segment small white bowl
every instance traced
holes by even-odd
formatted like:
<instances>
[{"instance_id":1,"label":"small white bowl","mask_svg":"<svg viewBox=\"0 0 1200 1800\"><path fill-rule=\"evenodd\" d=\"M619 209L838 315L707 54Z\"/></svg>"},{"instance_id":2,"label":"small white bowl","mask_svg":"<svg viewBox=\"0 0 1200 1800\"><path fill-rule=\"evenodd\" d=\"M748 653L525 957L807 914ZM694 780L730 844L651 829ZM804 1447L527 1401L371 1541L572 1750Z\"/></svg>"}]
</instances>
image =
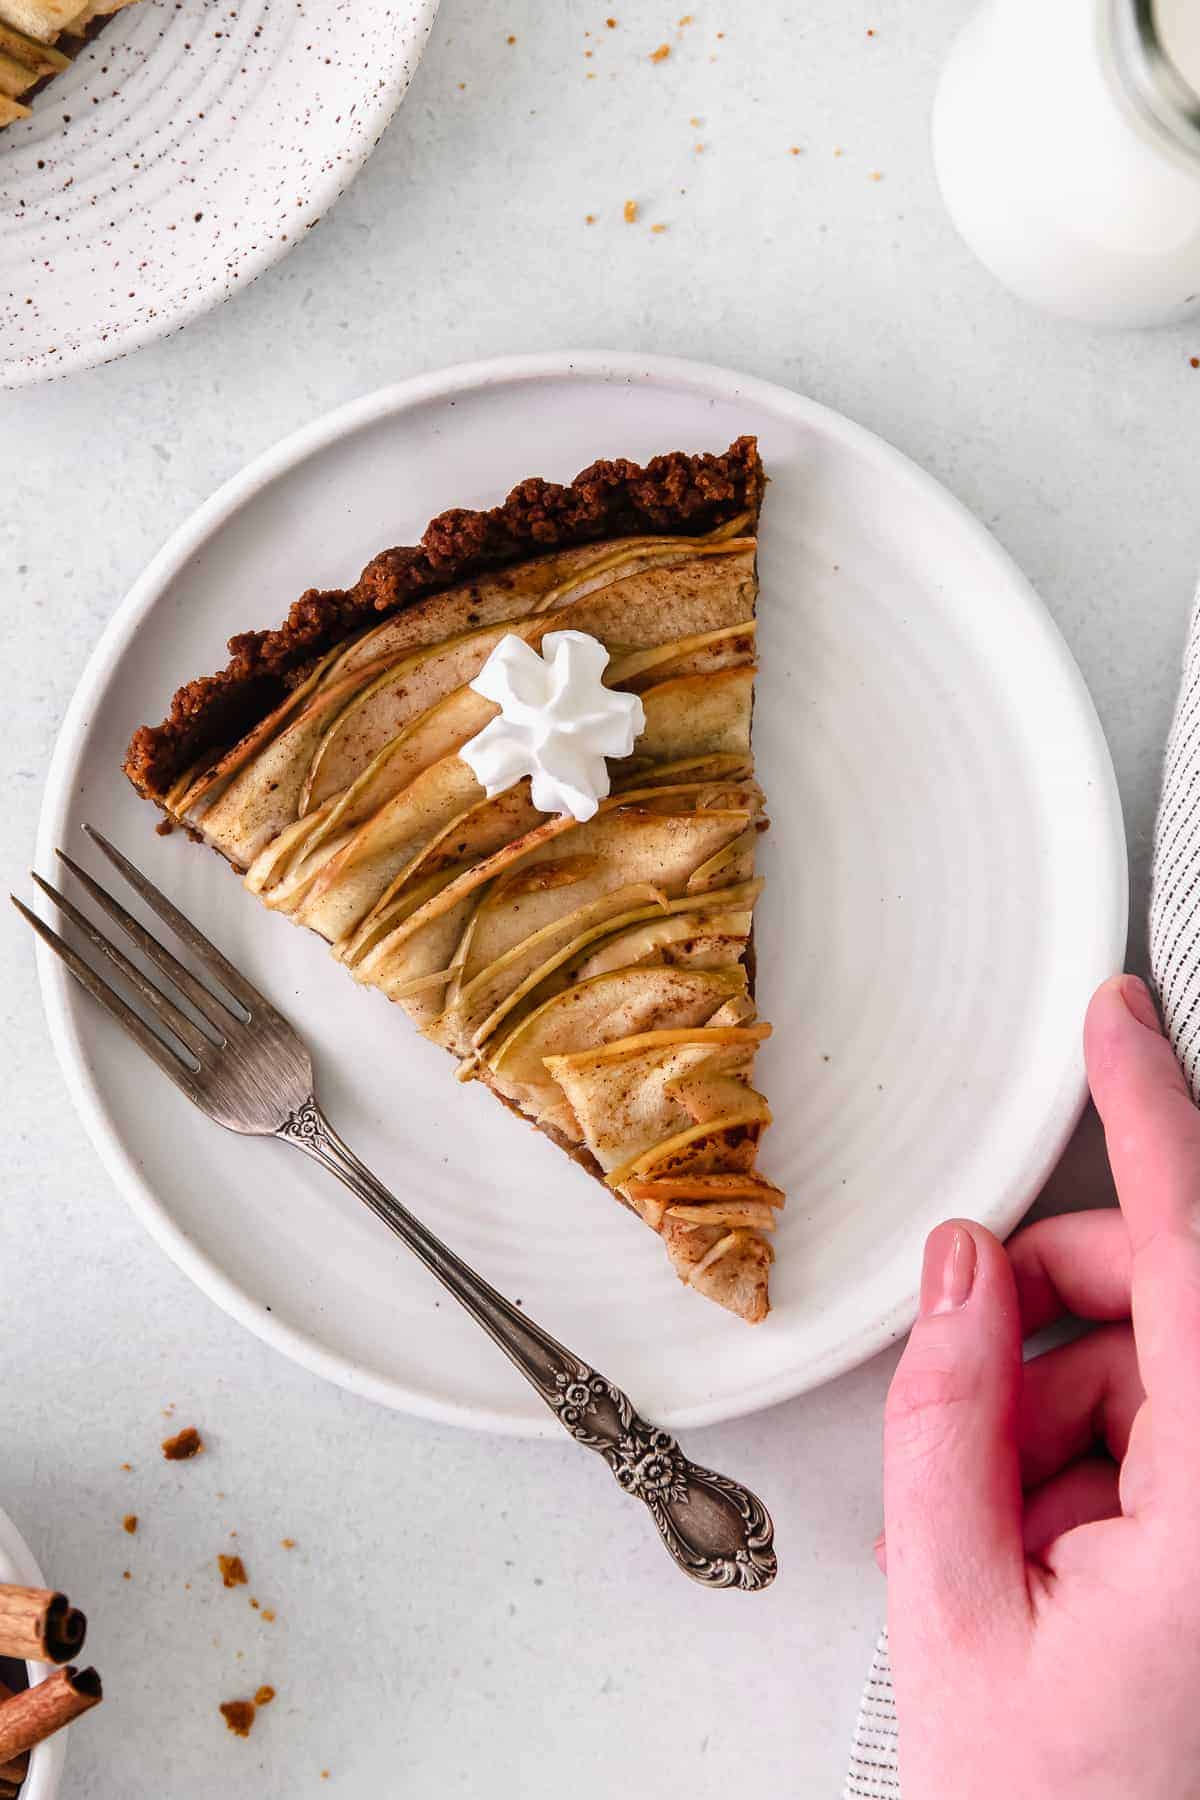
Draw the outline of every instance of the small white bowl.
<instances>
[{"instance_id":1,"label":"small white bowl","mask_svg":"<svg viewBox=\"0 0 1200 1800\"><path fill-rule=\"evenodd\" d=\"M60 1788L65 1761L67 1732L63 1730L37 1746L31 1755L28 1775L22 1787L21 1800L55 1800ZM42 1587L46 1584L35 1558L11 1519L0 1509L0 1582ZM27 1665L30 1684L43 1679L48 1672L48 1666L30 1661Z\"/></svg>"}]
</instances>

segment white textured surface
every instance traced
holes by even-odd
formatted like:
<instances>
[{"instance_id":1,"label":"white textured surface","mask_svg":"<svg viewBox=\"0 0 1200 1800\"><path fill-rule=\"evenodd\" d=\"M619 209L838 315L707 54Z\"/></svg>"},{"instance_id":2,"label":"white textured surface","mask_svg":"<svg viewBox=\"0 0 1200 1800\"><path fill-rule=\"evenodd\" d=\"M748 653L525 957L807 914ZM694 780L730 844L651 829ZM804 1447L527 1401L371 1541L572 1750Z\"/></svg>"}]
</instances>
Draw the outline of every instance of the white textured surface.
<instances>
[{"instance_id":1,"label":"white textured surface","mask_svg":"<svg viewBox=\"0 0 1200 1800\"><path fill-rule=\"evenodd\" d=\"M699 13L665 65L643 63L677 14L635 0L606 34L602 8L446 0L429 51L395 124L347 198L298 251L228 306L132 359L4 401L0 567L13 668L3 745L5 862L15 881L29 858L45 762L74 680L105 619L167 531L253 453L319 411L402 374L470 356L570 342L678 352L741 366L805 390L889 436L982 515L1040 588L1078 656L1109 732L1126 805L1142 906L1157 772L1200 551L1194 480L1200 344L1178 334L1111 338L1040 320L1001 293L960 247L938 209L924 131L937 60L963 10L960 0L895 0L888 8L746 1ZM772 1800L824 1800L836 1792L883 1599L868 1547L879 1525L878 1420L890 1358L771 1414L692 1435L692 1451L754 1481L774 1508L785 1573L767 1596L742 1602L672 1583L640 1517L568 1446L481 1440L399 1419L304 1375L227 1320L168 1265L103 1178L64 1099L37 1005L31 956L14 927L2 944L7 1164L0 1241L4 1376L0 1493L50 1575L84 1601L111 1699L73 1734L66 1800L288 1800L313 1795L601 1797L754 1792ZM175 1468L156 1453L168 1401L212 1435L207 1458ZM266 1678L280 1691L247 1743L226 1734L214 1705ZM217 1584L212 1559L232 1528L274 1627ZM1061 1202L1098 1177L1094 1135L1085 1132L1054 1190ZM621 202L637 196L647 223L622 225ZM143 1515L136 1539L119 1529L129 1509Z\"/></svg>"}]
</instances>

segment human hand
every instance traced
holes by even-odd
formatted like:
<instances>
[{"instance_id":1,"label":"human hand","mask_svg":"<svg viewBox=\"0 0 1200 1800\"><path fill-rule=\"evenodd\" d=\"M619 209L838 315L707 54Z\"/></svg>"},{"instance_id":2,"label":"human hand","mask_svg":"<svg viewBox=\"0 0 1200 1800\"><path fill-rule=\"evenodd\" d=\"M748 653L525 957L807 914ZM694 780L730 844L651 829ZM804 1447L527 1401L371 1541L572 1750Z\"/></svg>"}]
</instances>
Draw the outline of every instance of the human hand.
<instances>
[{"instance_id":1,"label":"human hand","mask_svg":"<svg viewBox=\"0 0 1200 1800\"><path fill-rule=\"evenodd\" d=\"M954 1220L936 1228L926 1245L920 1316L892 1381L885 1424L885 1539L878 1548L888 1579L888 1620L904 1800L1180 1800L1200 1795L1200 1122L1144 984L1128 976L1106 983L1091 1002L1084 1036L1090 1080L1122 1209L1059 1216L1028 1227L1005 1249L984 1227ZM1021 1366L1021 1339L1068 1312L1106 1324Z\"/></svg>"}]
</instances>

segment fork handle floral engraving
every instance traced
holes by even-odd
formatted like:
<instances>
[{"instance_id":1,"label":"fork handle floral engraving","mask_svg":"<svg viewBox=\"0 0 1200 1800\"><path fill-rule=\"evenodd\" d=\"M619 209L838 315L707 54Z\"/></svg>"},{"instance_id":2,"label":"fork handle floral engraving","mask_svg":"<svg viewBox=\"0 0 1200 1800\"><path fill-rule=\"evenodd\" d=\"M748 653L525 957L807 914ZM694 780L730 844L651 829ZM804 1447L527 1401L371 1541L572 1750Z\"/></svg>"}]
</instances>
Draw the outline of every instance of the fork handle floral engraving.
<instances>
[{"instance_id":1,"label":"fork handle floral engraving","mask_svg":"<svg viewBox=\"0 0 1200 1800\"><path fill-rule=\"evenodd\" d=\"M574 1355L490 1286L385 1189L335 1132L312 1096L275 1133L301 1150L348 1186L398 1236L477 1321L535 1389L574 1441L602 1455L621 1489L645 1503L669 1553L684 1572L706 1586L756 1591L771 1584L777 1569L771 1518L760 1500L740 1484L690 1462L672 1436L643 1420L625 1393Z\"/></svg>"}]
</instances>

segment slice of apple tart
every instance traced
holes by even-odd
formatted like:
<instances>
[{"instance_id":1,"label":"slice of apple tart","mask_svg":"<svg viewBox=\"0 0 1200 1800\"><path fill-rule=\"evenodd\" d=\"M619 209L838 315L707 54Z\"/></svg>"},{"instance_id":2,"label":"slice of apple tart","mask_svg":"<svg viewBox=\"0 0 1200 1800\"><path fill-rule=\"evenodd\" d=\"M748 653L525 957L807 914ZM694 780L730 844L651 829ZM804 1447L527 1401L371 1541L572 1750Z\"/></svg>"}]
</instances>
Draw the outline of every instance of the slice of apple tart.
<instances>
[{"instance_id":1,"label":"slice of apple tart","mask_svg":"<svg viewBox=\"0 0 1200 1800\"><path fill-rule=\"evenodd\" d=\"M741 439L722 454L596 463L567 487L527 480L492 512L449 511L432 522L418 547L384 552L349 590L305 593L280 629L233 638L226 670L181 688L164 723L135 733L124 768L138 790L228 859L265 904L323 936L356 980L379 989L512 1109L537 1125L659 1234L676 1271L688 1285L753 1323L767 1314L771 1232L784 1195L754 1167L769 1108L753 1084L755 1052L770 1028L756 1019L749 969L757 837L766 824L750 746L755 668L756 528L764 479L754 440Z\"/></svg>"}]
</instances>

